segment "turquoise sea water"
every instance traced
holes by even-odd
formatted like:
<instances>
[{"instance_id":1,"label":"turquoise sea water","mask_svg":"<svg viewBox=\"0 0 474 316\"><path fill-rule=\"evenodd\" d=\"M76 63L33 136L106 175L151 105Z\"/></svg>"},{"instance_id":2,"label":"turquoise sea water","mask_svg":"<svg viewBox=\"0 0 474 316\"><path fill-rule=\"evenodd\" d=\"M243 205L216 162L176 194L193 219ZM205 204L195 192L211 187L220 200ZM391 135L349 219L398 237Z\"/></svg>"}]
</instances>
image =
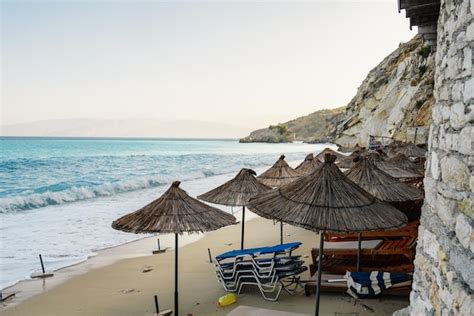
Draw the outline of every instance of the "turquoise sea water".
<instances>
[{"instance_id":1,"label":"turquoise sea water","mask_svg":"<svg viewBox=\"0 0 474 316\"><path fill-rule=\"evenodd\" d=\"M326 146L320 145L298 144L241 144L233 140L171 140L149 139L84 139L44 138L0 138L0 239L1 243L0 264L0 287L4 287L24 278L38 268L37 255L42 254L49 268L57 268L82 260L94 254L94 250L130 241L138 236L114 231L110 226L112 220L126 213L133 211L154 199L174 180L183 181L182 187L194 195L200 194L228 180L244 166L259 170L272 164L283 152L287 157L287 161L302 160L308 152L317 153Z\"/></svg>"}]
</instances>

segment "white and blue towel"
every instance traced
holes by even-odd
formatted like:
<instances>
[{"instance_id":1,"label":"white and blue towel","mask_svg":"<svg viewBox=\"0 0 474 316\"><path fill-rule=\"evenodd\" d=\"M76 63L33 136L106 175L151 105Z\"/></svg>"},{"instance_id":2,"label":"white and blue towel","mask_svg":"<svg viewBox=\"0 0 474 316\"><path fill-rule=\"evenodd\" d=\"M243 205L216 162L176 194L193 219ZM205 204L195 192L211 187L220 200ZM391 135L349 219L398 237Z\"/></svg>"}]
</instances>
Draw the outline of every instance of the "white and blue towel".
<instances>
[{"instance_id":1,"label":"white and blue towel","mask_svg":"<svg viewBox=\"0 0 474 316\"><path fill-rule=\"evenodd\" d=\"M403 273L393 273L375 271L371 272L347 272L345 276L348 287L348 294L356 298L368 298L373 297L379 294L384 290L394 285L395 284L411 280L413 276Z\"/></svg>"}]
</instances>

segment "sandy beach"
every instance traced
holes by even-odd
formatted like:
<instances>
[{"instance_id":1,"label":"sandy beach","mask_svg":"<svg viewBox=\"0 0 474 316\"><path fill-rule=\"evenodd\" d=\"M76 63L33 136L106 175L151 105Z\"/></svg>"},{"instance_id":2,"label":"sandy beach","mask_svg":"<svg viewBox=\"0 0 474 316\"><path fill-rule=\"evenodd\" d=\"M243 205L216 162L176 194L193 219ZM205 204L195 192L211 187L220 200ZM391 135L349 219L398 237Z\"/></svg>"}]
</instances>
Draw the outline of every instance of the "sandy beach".
<instances>
[{"instance_id":1,"label":"sandy beach","mask_svg":"<svg viewBox=\"0 0 474 316\"><path fill-rule=\"evenodd\" d=\"M53 278L23 282L16 286L19 298L14 298L9 304L5 304L0 311L0 315L153 315L154 309L153 295L158 295L161 309L172 308L174 265L174 250L156 255L145 255L156 247L156 239L152 237L109 249L82 264L60 270ZM225 315L239 305L247 305L277 310L312 314L314 307L314 296L307 297L302 294L293 297L283 292L278 302L265 302L256 288L247 288L239 295L237 304L223 308L216 305L218 298L226 293L218 283L214 273L214 267L208 261L207 248L211 248L213 255L239 247L240 225L236 225L205 234L203 238L197 235L185 238L189 243L180 249L179 267L180 271L180 309L182 315ZM356 302L347 295L322 294L322 315L335 315L335 313L358 313L358 315L390 315L396 310L408 305L408 298L400 298L384 297ZM267 219L255 218L246 223L246 247L278 244L279 240L279 226ZM304 244L295 252L305 257L306 263L309 264L310 249L318 244L318 237L315 233L285 224L285 241L300 241ZM15 305L15 302L29 290L39 286L45 287L43 292ZM171 236L161 236L164 245L171 244ZM123 254L136 257L116 261ZM74 269L76 275L71 276L67 269ZM306 272L302 278L307 280L310 273ZM142 271L147 267L153 269L147 273Z\"/></svg>"}]
</instances>

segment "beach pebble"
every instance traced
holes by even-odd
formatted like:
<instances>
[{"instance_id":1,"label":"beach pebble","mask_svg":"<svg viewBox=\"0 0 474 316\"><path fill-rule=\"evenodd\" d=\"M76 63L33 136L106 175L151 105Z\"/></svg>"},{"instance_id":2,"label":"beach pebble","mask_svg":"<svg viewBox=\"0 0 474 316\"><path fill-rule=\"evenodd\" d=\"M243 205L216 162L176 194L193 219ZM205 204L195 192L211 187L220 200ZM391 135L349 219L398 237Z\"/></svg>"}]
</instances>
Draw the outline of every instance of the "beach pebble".
<instances>
[{"instance_id":1,"label":"beach pebble","mask_svg":"<svg viewBox=\"0 0 474 316\"><path fill-rule=\"evenodd\" d=\"M233 243L229 242L225 244L227 246L231 246L232 244Z\"/></svg>"},{"instance_id":2,"label":"beach pebble","mask_svg":"<svg viewBox=\"0 0 474 316\"><path fill-rule=\"evenodd\" d=\"M146 273L151 271L154 269L151 267L146 267L142 269L142 273Z\"/></svg>"}]
</instances>

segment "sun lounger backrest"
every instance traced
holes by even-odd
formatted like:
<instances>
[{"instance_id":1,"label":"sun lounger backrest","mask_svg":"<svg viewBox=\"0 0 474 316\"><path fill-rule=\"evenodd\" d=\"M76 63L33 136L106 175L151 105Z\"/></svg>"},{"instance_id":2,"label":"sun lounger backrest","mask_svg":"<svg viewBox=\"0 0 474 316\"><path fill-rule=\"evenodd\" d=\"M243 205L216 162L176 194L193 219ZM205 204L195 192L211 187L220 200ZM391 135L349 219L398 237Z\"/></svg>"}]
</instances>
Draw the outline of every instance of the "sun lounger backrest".
<instances>
[{"instance_id":1,"label":"sun lounger backrest","mask_svg":"<svg viewBox=\"0 0 474 316\"><path fill-rule=\"evenodd\" d=\"M234 250L226 252L217 256L216 255L216 260L220 261L225 259L239 257L249 255L253 256L269 254L275 254L292 251L300 246L302 242L293 242L289 243L267 247L252 248L240 250Z\"/></svg>"}]
</instances>

